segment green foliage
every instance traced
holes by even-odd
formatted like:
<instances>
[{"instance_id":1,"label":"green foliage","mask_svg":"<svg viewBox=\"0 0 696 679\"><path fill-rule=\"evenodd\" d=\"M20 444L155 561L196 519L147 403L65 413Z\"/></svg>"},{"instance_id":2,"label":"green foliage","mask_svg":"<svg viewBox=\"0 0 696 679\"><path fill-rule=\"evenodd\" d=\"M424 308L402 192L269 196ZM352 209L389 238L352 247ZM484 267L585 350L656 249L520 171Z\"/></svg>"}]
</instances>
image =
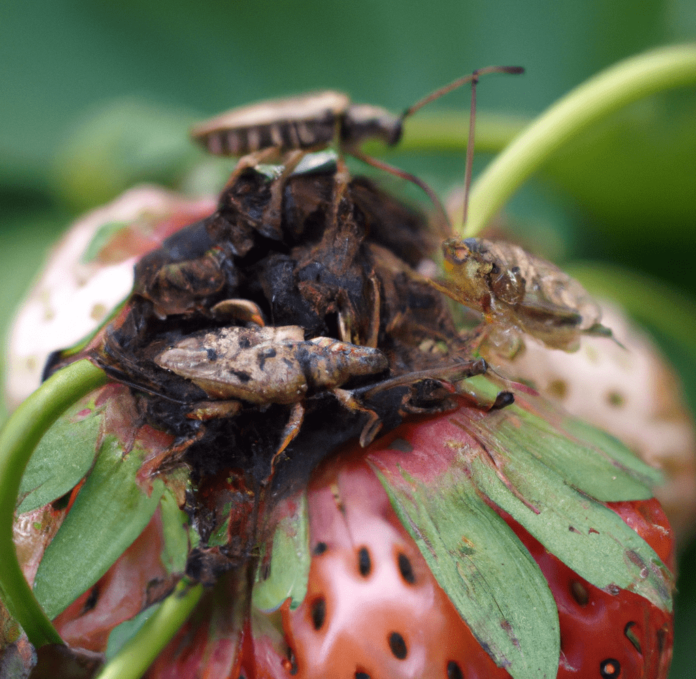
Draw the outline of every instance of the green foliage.
<instances>
[{"instance_id":1,"label":"green foliage","mask_svg":"<svg viewBox=\"0 0 696 679\"><path fill-rule=\"evenodd\" d=\"M483 501L474 484L460 468L440 479L436 490L409 477L406 473L384 467L375 462L379 476L402 523L408 529L437 580L464 619L476 638L486 645L491 656L499 666L505 667L514 679L554 679L558 668L560 636L557 610L552 594L540 569L506 523Z\"/></svg>"},{"instance_id":2,"label":"green foliage","mask_svg":"<svg viewBox=\"0 0 696 679\"><path fill-rule=\"evenodd\" d=\"M303 493L292 505L288 514L280 519L273 538L269 577L257 583L253 593L253 602L255 607L264 611L272 611L278 609L289 597L291 610L296 609L303 602L307 589L307 583L311 557L309 546L309 532L308 511L306 494Z\"/></svg>"},{"instance_id":3,"label":"green foliage","mask_svg":"<svg viewBox=\"0 0 696 679\"><path fill-rule=\"evenodd\" d=\"M35 450L24 473L20 487L18 513L27 512L54 501L70 491L85 475L91 467L97 452L96 444L101 423L101 412L104 407L96 408L93 394L79 401L66 411L48 431Z\"/></svg>"},{"instance_id":4,"label":"green foliage","mask_svg":"<svg viewBox=\"0 0 696 679\"><path fill-rule=\"evenodd\" d=\"M650 0L638 6L628 0L559 3L549 0L515 3L506 0L478 3L442 0L434 6L407 0L396 9L388 0L358 0L348 4L311 0L298 4L286 0L268 5L172 0L165 11L157 0L124 0L118 3L77 3L59 0L52 3L14 3L3 10L0 38L4 66L0 102L0 289L0 326L7 327L12 308L38 267L49 243L79 211L113 196L137 181L160 181L174 187L213 187L224 174L215 163L196 164L200 156L184 139L189 120L253 100L328 87L346 90L356 99L400 110L425 93L475 67L496 63L520 63L528 68L524 78L491 78L478 88L482 112L493 109L512 118L481 115L481 147L493 152L506 143L520 124L601 68L653 46L696 38L696 5L686 0ZM539 178L513 201L508 213L530 233L545 233L541 248L553 242L560 257L604 259L604 268L592 270L584 280L593 289L616 295L639 320L658 332L672 356L682 356L682 375L694 406L696 402L696 335L693 318L696 204L692 188L696 182L693 91L681 91L639 102L583 134L545 167ZM408 125L404 154L392 161L444 189L459 183L463 168L462 142L449 144L439 132L464 136L467 93L458 93L438 104ZM692 672L692 648L696 641L696 549L684 552L677 612L677 633L673 679L688 679ZM437 114L448 106L458 113Z\"/></svg>"},{"instance_id":5,"label":"green foliage","mask_svg":"<svg viewBox=\"0 0 696 679\"><path fill-rule=\"evenodd\" d=\"M57 615L98 580L143 530L155 512L164 491L164 483L157 479L148 493L135 480L143 459L142 452L135 449L125 456L123 448L115 437L106 437L101 446L95 467L82 488L73 507L46 551L37 572L34 587L35 595L51 619Z\"/></svg>"}]
</instances>

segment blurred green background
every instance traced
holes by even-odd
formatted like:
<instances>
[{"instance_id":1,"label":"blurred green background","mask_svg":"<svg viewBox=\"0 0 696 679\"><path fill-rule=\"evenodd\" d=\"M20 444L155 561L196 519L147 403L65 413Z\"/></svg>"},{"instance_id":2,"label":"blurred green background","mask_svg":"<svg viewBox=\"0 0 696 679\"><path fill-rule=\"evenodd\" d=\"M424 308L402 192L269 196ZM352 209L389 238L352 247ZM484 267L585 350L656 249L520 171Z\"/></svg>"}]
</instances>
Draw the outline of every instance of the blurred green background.
<instances>
[{"instance_id":1,"label":"blurred green background","mask_svg":"<svg viewBox=\"0 0 696 679\"><path fill-rule=\"evenodd\" d=\"M11 314L55 237L83 210L106 201L138 181L156 181L194 193L219 183L230 163L212 163L187 142L187 128L194 120L255 99L327 88L347 91L354 100L380 104L397 112L439 86L475 68L491 64L520 64L528 69L524 77L490 77L479 87L481 146L494 151L517 128L577 84L613 62L655 46L696 40L696 4L691 0L554 0L420 1L258 0L246 3L218 0L114 0L106 4L79 0L5 2L0 10L0 328L7 328ZM592 129L556 156L512 201L507 211L522 237L561 263L590 259L631 269L640 276L632 283L600 274L594 277L599 288L608 286L657 337L680 370L692 408L696 401L696 271L696 92L681 90L637 103ZM411 129L449 130L449 142L416 151L407 134L403 151L388 160L423 177L443 193L460 183L464 165L461 144L451 144L452 130L465 132L469 92L460 90L421 113ZM671 679L692 679L696 674L696 545L682 553L675 659ZM476 165L481 168L488 158L480 152Z\"/></svg>"}]
</instances>

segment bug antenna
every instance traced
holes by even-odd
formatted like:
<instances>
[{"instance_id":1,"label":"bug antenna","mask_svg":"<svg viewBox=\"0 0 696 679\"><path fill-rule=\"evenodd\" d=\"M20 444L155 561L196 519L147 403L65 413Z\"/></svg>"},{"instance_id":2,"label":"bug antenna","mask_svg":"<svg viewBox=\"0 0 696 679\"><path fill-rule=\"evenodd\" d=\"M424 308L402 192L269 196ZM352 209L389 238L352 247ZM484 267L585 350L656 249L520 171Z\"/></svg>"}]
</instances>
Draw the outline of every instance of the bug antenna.
<instances>
[{"instance_id":1,"label":"bug antenna","mask_svg":"<svg viewBox=\"0 0 696 679\"><path fill-rule=\"evenodd\" d=\"M360 160L378 169L383 170L415 184L425 192L433 204L438 214L438 227L442 237L448 237L452 235L451 225L446 211L442 203L434 190L423 181L414 175L355 150L350 153Z\"/></svg>"},{"instance_id":2,"label":"bug antenna","mask_svg":"<svg viewBox=\"0 0 696 679\"><path fill-rule=\"evenodd\" d=\"M475 71L452 82L438 89L405 110L401 115L401 121L413 114L429 103L470 82L472 88L469 127L469 132L467 144L465 177L464 182L464 203L462 225L466 224L468 209L468 203L472 173L475 129L476 87L481 76L493 73L520 74L524 72L524 68L516 66L489 66Z\"/></svg>"},{"instance_id":3,"label":"bug antenna","mask_svg":"<svg viewBox=\"0 0 696 679\"><path fill-rule=\"evenodd\" d=\"M412 115L429 103L470 82L477 81L480 76L492 73L520 74L524 72L524 68L516 66L490 66L477 70L472 73L462 77L436 90L406 109L400 116L401 121Z\"/></svg>"},{"instance_id":4,"label":"bug antenna","mask_svg":"<svg viewBox=\"0 0 696 679\"><path fill-rule=\"evenodd\" d=\"M478 72L474 71L471 83L471 100L469 122L469 130L467 142L464 182L463 210L462 221L462 230L466 224L468 213L468 206L473 164L473 159L475 144L475 123L476 101L476 86L478 83Z\"/></svg>"},{"instance_id":5,"label":"bug antenna","mask_svg":"<svg viewBox=\"0 0 696 679\"><path fill-rule=\"evenodd\" d=\"M462 217L462 228L466 225L468 214L468 206L472 174L474 150L475 146L475 125L476 103L476 89L480 76L487 73L498 72L510 74L520 74L524 72L524 67L487 67L487 68L476 70L471 74L471 101L469 123L469 132L467 142L466 158L464 182L463 214Z\"/></svg>"}]
</instances>

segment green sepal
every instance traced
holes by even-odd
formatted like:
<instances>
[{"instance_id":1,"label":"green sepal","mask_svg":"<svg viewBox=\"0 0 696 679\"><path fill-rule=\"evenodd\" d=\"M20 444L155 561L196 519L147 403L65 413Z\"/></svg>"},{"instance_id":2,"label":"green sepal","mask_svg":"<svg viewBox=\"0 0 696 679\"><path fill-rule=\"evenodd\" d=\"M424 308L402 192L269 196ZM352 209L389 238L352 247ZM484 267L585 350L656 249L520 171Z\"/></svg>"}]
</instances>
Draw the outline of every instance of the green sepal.
<instances>
[{"instance_id":1,"label":"green sepal","mask_svg":"<svg viewBox=\"0 0 696 679\"><path fill-rule=\"evenodd\" d=\"M18 514L28 512L54 501L70 491L88 472L92 466L97 452L97 442L105 405L95 405L104 388L100 388L74 404L51 426L35 449L25 471L20 485Z\"/></svg>"},{"instance_id":2,"label":"green sepal","mask_svg":"<svg viewBox=\"0 0 696 679\"><path fill-rule=\"evenodd\" d=\"M505 668L514 679L553 679L557 674L560 651L560 632L557 608L547 582L538 566L507 524L486 504L461 468L438 478L437 489L416 480L404 471L376 456L370 456L370 461L384 487L399 518L418 546L433 574L475 636L499 667Z\"/></svg>"},{"instance_id":3,"label":"green sepal","mask_svg":"<svg viewBox=\"0 0 696 679\"><path fill-rule=\"evenodd\" d=\"M505 458L499 469L520 496L516 497L505 485L492 466L479 456L472 461L472 475L479 490L497 505L508 513L551 552L580 576L598 588L609 590L616 587L633 591L665 610L671 610L672 576L653 549L612 510L570 487L554 472L524 450L519 449ZM462 451L465 456L472 451Z\"/></svg>"},{"instance_id":4,"label":"green sepal","mask_svg":"<svg viewBox=\"0 0 696 679\"><path fill-rule=\"evenodd\" d=\"M132 618L121 623L112 629L108 637L107 647L105 653L105 658L107 662L114 658L117 654L129 641L135 637L150 617L157 612L163 602L158 602L141 611Z\"/></svg>"},{"instance_id":5,"label":"green sepal","mask_svg":"<svg viewBox=\"0 0 696 679\"><path fill-rule=\"evenodd\" d=\"M162 479L156 479L150 488L144 488L137 478L145 452L136 445L126 454L123 445L116 436L108 435L102 438L96 463L80 492L72 508L55 537L46 550L35 578L34 593L49 617L54 618L81 594L97 582L146 527L158 506L165 487Z\"/></svg>"},{"instance_id":6,"label":"green sepal","mask_svg":"<svg viewBox=\"0 0 696 679\"><path fill-rule=\"evenodd\" d=\"M253 606L261 611L273 611L279 608L286 600L290 598L290 609L295 610L300 606L306 595L309 570L311 562L309 535L308 507L306 493L302 493L297 499L287 503L291 511L279 520L273 536L269 573L266 579L258 581L253 591Z\"/></svg>"},{"instance_id":7,"label":"green sepal","mask_svg":"<svg viewBox=\"0 0 696 679\"><path fill-rule=\"evenodd\" d=\"M184 573L187 559L190 550L189 529L189 519L187 514L179 508L174 493L167 487L162 496L160 504L160 512L164 542L164 546L161 556L161 561L169 574ZM169 479L165 479L165 484L169 484Z\"/></svg>"},{"instance_id":8,"label":"green sepal","mask_svg":"<svg viewBox=\"0 0 696 679\"><path fill-rule=\"evenodd\" d=\"M496 451L513 453L517 450L525 450L554 471L568 484L599 501L608 502L649 499L653 496L651 487L663 481L661 473L643 462L632 452L615 438L588 424L557 411L542 399L514 392L516 403L500 411L479 415L467 420L467 426L472 433L481 437ZM467 389L488 398L500 390L485 377L477 377L467 381Z\"/></svg>"}]
</instances>

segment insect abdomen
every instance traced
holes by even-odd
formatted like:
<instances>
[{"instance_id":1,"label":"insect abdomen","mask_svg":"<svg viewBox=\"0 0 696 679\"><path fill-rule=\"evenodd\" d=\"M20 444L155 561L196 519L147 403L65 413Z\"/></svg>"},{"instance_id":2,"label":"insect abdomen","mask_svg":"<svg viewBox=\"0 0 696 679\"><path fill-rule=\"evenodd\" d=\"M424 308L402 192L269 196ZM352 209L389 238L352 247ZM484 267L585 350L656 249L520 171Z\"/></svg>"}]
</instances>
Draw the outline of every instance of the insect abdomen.
<instances>
[{"instance_id":1,"label":"insect abdomen","mask_svg":"<svg viewBox=\"0 0 696 679\"><path fill-rule=\"evenodd\" d=\"M267 125L211 132L200 140L212 154L238 156L258 151L267 148L274 147L282 151L313 148L330 144L335 137L335 121L333 115L329 114L323 118L311 121L282 121Z\"/></svg>"}]
</instances>

